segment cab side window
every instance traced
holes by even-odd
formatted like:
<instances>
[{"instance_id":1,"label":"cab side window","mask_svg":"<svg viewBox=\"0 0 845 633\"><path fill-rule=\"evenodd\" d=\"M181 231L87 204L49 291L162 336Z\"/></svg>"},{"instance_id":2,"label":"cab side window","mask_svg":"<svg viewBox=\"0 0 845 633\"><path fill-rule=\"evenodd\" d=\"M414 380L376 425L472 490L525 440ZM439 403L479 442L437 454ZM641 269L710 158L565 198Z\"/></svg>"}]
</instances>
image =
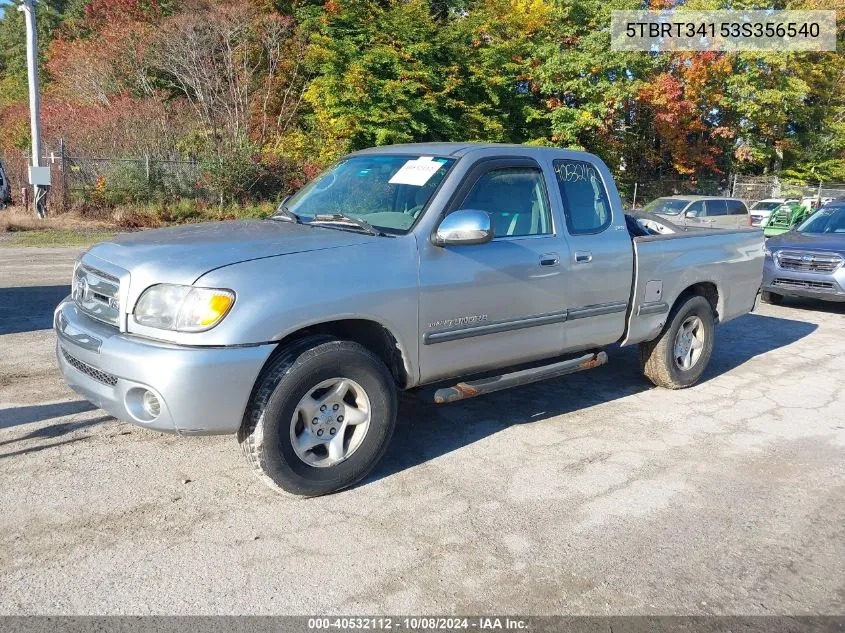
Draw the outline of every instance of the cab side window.
<instances>
[{"instance_id":1,"label":"cab side window","mask_svg":"<svg viewBox=\"0 0 845 633\"><path fill-rule=\"evenodd\" d=\"M612 221L612 213L605 187L600 175L594 166L588 162L572 160L555 160L553 164L563 203L564 213L568 229L571 235L600 233L609 227Z\"/></svg>"},{"instance_id":2,"label":"cab side window","mask_svg":"<svg viewBox=\"0 0 845 633\"><path fill-rule=\"evenodd\" d=\"M519 237L550 234L552 225L542 173L539 169L527 167L494 169L482 175L477 181L461 205L463 209L475 209L487 212L492 218L495 237Z\"/></svg>"}]
</instances>

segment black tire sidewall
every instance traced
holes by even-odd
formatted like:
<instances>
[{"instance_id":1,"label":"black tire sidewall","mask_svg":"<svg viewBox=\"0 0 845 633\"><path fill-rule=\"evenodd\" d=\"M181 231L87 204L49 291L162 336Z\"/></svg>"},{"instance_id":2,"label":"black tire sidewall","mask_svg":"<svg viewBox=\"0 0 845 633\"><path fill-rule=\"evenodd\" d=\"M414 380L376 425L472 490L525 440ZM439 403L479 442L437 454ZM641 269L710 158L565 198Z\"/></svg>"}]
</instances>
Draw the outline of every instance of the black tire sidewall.
<instances>
[{"instance_id":1,"label":"black tire sidewall","mask_svg":"<svg viewBox=\"0 0 845 633\"><path fill-rule=\"evenodd\" d=\"M698 296L692 296L680 305L674 316L669 329L666 333L667 341L665 348L665 363L670 377L673 382L682 386L691 386L698 381L708 365L713 350L715 329L712 307L705 297ZM705 333L704 347L698 360L689 370L684 370L677 366L674 357L674 344L678 331L686 319L693 315L699 317L704 325Z\"/></svg>"},{"instance_id":2,"label":"black tire sidewall","mask_svg":"<svg viewBox=\"0 0 845 633\"><path fill-rule=\"evenodd\" d=\"M382 456L392 436L395 425L397 407L395 386L387 369L379 359L355 343L337 341L323 344L305 353L279 381L263 410L263 461L266 474L284 489L300 494L311 495L325 494L351 485L365 476ZM361 386L369 398L371 410L370 426L362 443L349 458L334 466L321 468L308 465L296 455L290 440L290 425L296 408L302 397L323 381L339 377L351 379Z\"/></svg>"}]
</instances>

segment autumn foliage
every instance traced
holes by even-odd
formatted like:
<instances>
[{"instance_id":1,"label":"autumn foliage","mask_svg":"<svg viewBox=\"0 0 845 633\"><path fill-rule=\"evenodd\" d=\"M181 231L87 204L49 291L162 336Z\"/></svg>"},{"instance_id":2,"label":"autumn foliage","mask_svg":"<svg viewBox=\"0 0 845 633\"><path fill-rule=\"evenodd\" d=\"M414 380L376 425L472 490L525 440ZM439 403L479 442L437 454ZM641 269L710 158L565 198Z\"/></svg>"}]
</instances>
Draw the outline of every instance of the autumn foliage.
<instances>
[{"instance_id":1,"label":"autumn foliage","mask_svg":"<svg viewBox=\"0 0 845 633\"><path fill-rule=\"evenodd\" d=\"M610 52L608 28L611 6L600 0L51 0L41 9L44 129L46 145L54 149L61 138L74 154L192 160L204 165L194 185L213 192L222 199L273 198L302 182L343 153L370 145L431 140L468 140L529 143L583 148L600 154L623 180L726 178L735 173L786 173L805 178L845 178L845 62L841 53L739 54L700 53L658 54ZM19 15L7 10L0 20L0 149L26 148L29 144ZM839 0L815 0L813 8L832 8ZM622 0L612 8L638 8L642 3ZM655 8L678 4L655 0Z\"/></svg>"}]
</instances>

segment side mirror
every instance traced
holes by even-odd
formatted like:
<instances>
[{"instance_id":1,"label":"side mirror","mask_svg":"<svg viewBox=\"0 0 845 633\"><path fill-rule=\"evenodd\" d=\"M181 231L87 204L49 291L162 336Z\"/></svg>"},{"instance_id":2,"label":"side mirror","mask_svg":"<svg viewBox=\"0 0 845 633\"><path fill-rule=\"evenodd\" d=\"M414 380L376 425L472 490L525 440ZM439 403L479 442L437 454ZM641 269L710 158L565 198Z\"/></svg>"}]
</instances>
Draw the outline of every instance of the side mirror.
<instances>
[{"instance_id":1,"label":"side mirror","mask_svg":"<svg viewBox=\"0 0 845 633\"><path fill-rule=\"evenodd\" d=\"M684 216L687 218L694 218L698 217L699 213L698 210L689 210L685 212Z\"/></svg>"},{"instance_id":2,"label":"side mirror","mask_svg":"<svg viewBox=\"0 0 845 633\"><path fill-rule=\"evenodd\" d=\"M483 211L470 209L454 211L441 221L433 237L434 244L438 246L459 245L469 245L484 244L490 242L494 236L492 220L489 214Z\"/></svg>"}]
</instances>

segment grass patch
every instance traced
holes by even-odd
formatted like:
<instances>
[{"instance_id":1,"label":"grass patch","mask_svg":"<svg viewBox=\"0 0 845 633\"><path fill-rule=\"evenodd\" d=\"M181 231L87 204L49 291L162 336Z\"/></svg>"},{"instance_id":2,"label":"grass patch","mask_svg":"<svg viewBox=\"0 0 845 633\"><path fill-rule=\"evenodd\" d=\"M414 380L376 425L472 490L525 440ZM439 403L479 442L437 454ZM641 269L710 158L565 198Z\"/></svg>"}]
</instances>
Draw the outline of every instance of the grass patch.
<instances>
[{"instance_id":1,"label":"grass patch","mask_svg":"<svg viewBox=\"0 0 845 633\"><path fill-rule=\"evenodd\" d=\"M35 231L17 231L9 233L7 238L0 241L0 246L15 247L51 247L88 246L112 238L116 233L102 232L93 232L62 230L39 230Z\"/></svg>"}]
</instances>

